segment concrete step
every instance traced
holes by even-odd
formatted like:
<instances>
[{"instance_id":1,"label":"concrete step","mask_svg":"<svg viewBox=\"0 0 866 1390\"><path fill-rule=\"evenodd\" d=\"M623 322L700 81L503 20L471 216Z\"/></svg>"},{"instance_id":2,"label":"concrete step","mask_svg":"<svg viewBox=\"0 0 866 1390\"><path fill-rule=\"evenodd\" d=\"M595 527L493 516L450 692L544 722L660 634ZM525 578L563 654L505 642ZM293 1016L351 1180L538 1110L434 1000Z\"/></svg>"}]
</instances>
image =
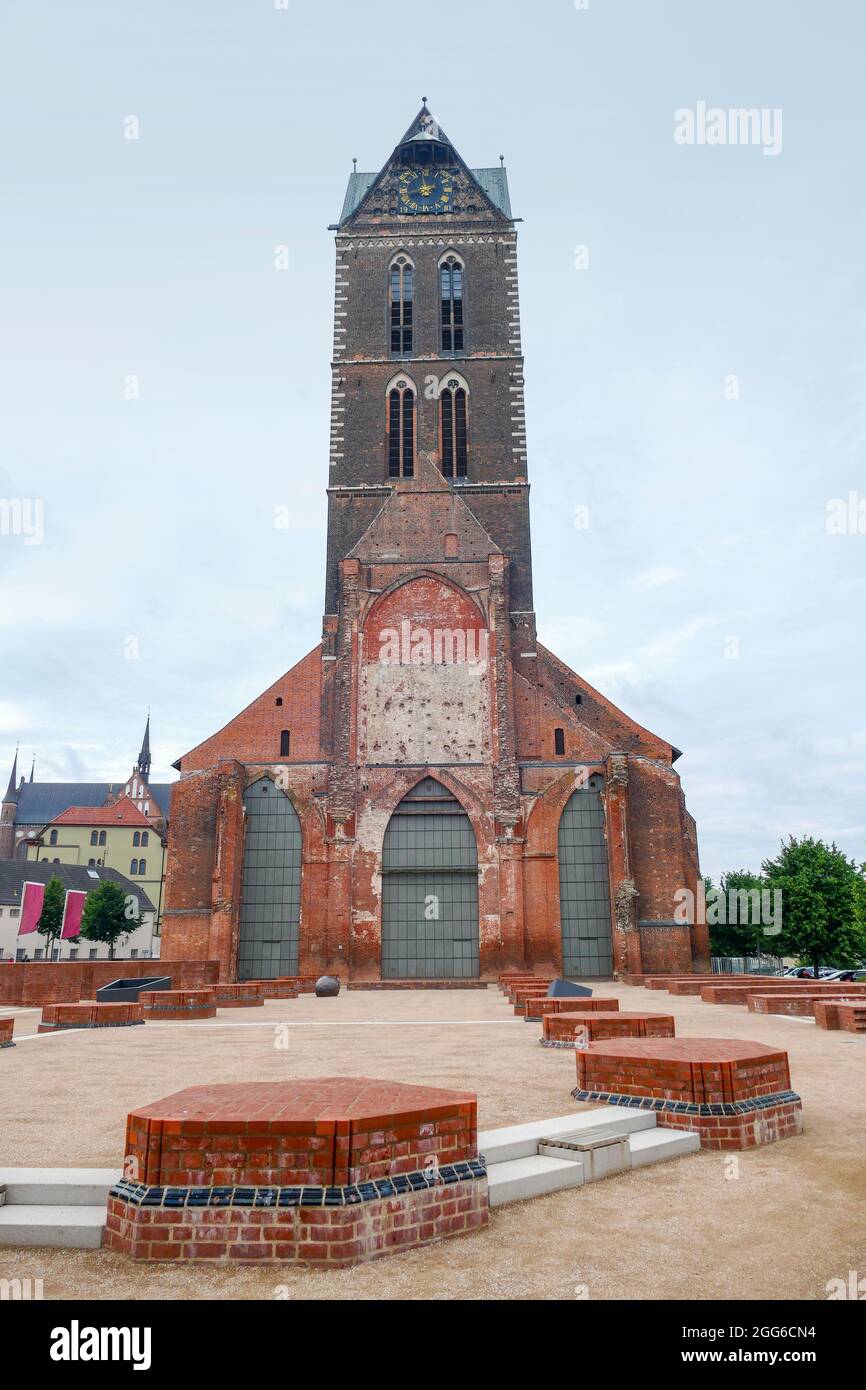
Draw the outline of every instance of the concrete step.
<instances>
[{"instance_id":1,"label":"concrete step","mask_svg":"<svg viewBox=\"0 0 866 1390\"><path fill-rule=\"evenodd\" d=\"M28 1247L83 1248L95 1249L101 1247L106 1215L105 1205L65 1205L42 1206L22 1204L0 1206L0 1247L21 1246Z\"/></svg>"},{"instance_id":2,"label":"concrete step","mask_svg":"<svg viewBox=\"0 0 866 1390\"><path fill-rule=\"evenodd\" d=\"M121 1178L121 1170L97 1168L0 1168L0 1202L5 1198L5 1205L52 1206L89 1206L100 1205L105 1208L110 1187Z\"/></svg>"},{"instance_id":3,"label":"concrete step","mask_svg":"<svg viewBox=\"0 0 866 1390\"><path fill-rule=\"evenodd\" d=\"M494 1164L488 1171L489 1204L493 1207L535 1197L582 1185L585 1180L583 1164L574 1160L545 1157L537 1155Z\"/></svg>"},{"instance_id":4,"label":"concrete step","mask_svg":"<svg viewBox=\"0 0 866 1390\"><path fill-rule=\"evenodd\" d=\"M635 1132L654 1129L656 1116L649 1110L618 1110L613 1121L610 1106L601 1106L590 1111L576 1112L546 1120L534 1121L526 1124L479 1132L478 1139L479 1152L483 1154L489 1166L535 1155L539 1141L565 1137L590 1137L593 1131L609 1128L614 1121L618 1131L631 1134Z\"/></svg>"},{"instance_id":5,"label":"concrete step","mask_svg":"<svg viewBox=\"0 0 866 1390\"><path fill-rule=\"evenodd\" d=\"M631 1157L631 1167L636 1168L663 1161L700 1150L700 1136L694 1131L683 1131L660 1127L636 1133L629 1135L629 1146Z\"/></svg>"}]
</instances>

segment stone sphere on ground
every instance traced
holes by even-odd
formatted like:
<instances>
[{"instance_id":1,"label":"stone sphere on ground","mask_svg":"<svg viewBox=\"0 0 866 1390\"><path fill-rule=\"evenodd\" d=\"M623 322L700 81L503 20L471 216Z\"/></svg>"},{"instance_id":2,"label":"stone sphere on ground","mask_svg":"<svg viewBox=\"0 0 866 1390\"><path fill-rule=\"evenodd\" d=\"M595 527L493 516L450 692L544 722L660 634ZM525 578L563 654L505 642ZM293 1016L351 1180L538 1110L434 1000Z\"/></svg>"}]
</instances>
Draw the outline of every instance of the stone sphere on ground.
<instances>
[{"instance_id":1,"label":"stone sphere on ground","mask_svg":"<svg viewBox=\"0 0 866 1390\"><path fill-rule=\"evenodd\" d=\"M317 997L334 997L338 995L340 990L340 983L339 978L329 975L323 975L316 981L315 992Z\"/></svg>"}]
</instances>

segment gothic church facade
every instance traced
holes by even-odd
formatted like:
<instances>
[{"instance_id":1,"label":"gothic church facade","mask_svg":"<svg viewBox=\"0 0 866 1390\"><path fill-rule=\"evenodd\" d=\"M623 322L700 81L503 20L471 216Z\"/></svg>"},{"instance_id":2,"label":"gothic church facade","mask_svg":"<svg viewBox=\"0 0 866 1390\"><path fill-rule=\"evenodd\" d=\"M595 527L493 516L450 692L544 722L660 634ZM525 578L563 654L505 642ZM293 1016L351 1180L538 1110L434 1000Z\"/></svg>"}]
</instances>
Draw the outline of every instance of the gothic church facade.
<instances>
[{"instance_id":1,"label":"gothic church facade","mask_svg":"<svg viewBox=\"0 0 866 1390\"><path fill-rule=\"evenodd\" d=\"M325 608L321 643L226 726L179 759L169 838L163 958L218 958L225 978L263 978L328 970L357 981L491 977L512 966L554 970L575 978L708 969L707 929L677 921L677 890L695 887L699 872L694 822L686 811L672 745L632 721L537 641L533 600L516 231L504 168L470 169L424 105L380 173L351 175L337 232Z\"/></svg>"}]
</instances>

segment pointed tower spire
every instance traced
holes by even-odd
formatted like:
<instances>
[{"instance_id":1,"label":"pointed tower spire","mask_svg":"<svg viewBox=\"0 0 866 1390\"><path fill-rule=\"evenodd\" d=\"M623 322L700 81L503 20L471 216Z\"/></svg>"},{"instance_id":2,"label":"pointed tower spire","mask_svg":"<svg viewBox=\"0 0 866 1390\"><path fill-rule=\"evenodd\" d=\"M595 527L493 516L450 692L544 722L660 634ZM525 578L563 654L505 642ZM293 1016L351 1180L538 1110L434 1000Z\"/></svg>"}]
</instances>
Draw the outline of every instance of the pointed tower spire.
<instances>
[{"instance_id":1,"label":"pointed tower spire","mask_svg":"<svg viewBox=\"0 0 866 1390\"><path fill-rule=\"evenodd\" d=\"M17 782L17 770L18 748L17 745L6 794L4 798L4 802L13 803L17 802L18 791Z\"/></svg>"},{"instance_id":2,"label":"pointed tower spire","mask_svg":"<svg viewBox=\"0 0 866 1390\"><path fill-rule=\"evenodd\" d=\"M148 708L147 720L141 748L136 765L136 769L145 781L149 779L151 764L150 739L150 712Z\"/></svg>"},{"instance_id":3,"label":"pointed tower spire","mask_svg":"<svg viewBox=\"0 0 866 1390\"><path fill-rule=\"evenodd\" d=\"M34 756L31 767L31 771L29 781L32 785L34 781L35 767L35 756Z\"/></svg>"}]
</instances>

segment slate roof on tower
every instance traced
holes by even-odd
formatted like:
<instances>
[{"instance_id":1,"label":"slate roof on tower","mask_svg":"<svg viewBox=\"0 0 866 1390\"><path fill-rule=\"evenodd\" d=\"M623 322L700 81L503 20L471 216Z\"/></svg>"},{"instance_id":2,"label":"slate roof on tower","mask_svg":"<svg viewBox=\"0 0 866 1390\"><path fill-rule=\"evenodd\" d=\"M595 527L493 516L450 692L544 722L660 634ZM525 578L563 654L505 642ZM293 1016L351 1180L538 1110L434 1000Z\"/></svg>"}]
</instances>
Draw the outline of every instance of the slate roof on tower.
<instances>
[{"instance_id":1,"label":"slate roof on tower","mask_svg":"<svg viewBox=\"0 0 866 1390\"><path fill-rule=\"evenodd\" d=\"M512 213L505 167L472 169L468 166L445 133L432 116L425 103L380 170L376 172L354 172L350 175L338 224L341 228L360 208L365 200L396 158L400 149L414 140L429 140L449 148L454 160L476 183L482 196L488 200L496 212L511 221Z\"/></svg>"},{"instance_id":2,"label":"slate roof on tower","mask_svg":"<svg viewBox=\"0 0 866 1390\"><path fill-rule=\"evenodd\" d=\"M15 802L18 798L17 775L17 767L18 749L15 754L7 790L4 798L4 802L9 803Z\"/></svg>"},{"instance_id":3,"label":"slate roof on tower","mask_svg":"<svg viewBox=\"0 0 866 1390\"><path fill-rule=\"evenodd\" d=\"M141 748L136 765L138 769L142 770L146 776L149 772L151 765L150 736L150 715L148 711L146 724Z\"/></svg>"}]
</instances>

